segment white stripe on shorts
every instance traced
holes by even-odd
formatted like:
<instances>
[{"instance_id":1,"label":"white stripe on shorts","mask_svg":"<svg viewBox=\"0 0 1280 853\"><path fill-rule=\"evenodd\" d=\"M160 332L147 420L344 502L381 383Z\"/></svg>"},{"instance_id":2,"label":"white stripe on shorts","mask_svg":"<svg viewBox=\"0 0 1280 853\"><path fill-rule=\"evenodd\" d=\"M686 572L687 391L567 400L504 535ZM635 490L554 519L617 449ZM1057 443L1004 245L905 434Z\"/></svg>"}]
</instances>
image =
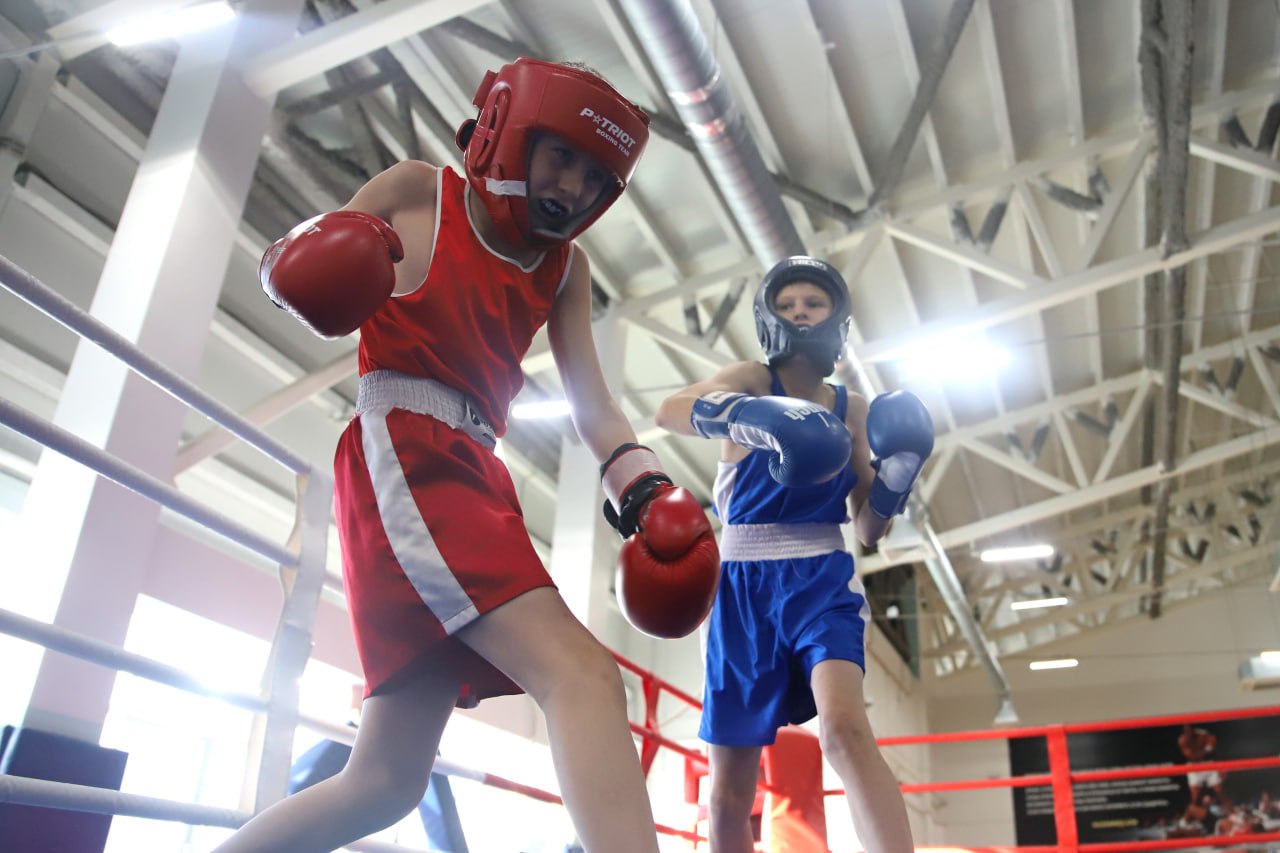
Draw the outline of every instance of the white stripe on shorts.
<instances>
[{"instance_id":1,"label":"white stripe on shorts","mask_svg":"<svg viewBox=\"0 0 1280 853\"><path fill-rule=\"evenodd\" d=\"M400 566L423 601L441 623L447 633L452 634L478 617L478 611L445 562L420 514L395 451L386 421L387 408L361 413L363 450L385 533Z\"/></svg>"}]
</instances>

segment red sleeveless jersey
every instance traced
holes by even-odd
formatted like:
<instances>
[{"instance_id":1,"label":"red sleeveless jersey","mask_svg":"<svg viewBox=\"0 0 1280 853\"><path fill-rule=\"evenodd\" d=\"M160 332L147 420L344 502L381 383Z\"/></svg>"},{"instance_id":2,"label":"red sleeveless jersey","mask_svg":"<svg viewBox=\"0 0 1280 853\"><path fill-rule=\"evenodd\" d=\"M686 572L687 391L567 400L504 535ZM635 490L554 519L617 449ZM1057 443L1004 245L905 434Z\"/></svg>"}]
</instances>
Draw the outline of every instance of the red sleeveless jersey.
<instances>
[{"instance_id":1,"label":"red sleeveless jersey","mask_svg":"<svg viewBox=\"0 0 1280 853\"><path fill-rule=\"evenodd\" d=\"M389 300L360 327L359 374L385 369L430 378L468 395L499 436L504 435L509 404L524 384L521 363L537 330L546 322L557 294L566 282L573 248L571 244L546 251L526 269L486 245L470 220L466 200L471 190L467 182L447 166L439 170L435 233L428 274L418 290ZM405 234L405 241L424 239L429 235Z\"/></svg>"}]
</instances>

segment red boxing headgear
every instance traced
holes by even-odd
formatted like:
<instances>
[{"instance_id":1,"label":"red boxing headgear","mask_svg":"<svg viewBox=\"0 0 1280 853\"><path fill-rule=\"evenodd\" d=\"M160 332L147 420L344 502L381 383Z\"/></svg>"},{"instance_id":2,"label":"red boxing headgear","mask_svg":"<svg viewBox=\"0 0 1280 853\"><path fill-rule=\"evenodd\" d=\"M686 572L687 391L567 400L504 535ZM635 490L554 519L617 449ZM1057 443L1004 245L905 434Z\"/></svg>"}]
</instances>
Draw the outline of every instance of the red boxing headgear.
<instances>
[{"instance_id":1,"label":"red boxing headgear","mask_svg":"<svg viewBox=\"0 0 1280 853\"><path fill-rule=\"evenodd\" d=\"M501 238L540 249L568 242L588 227L618 199L630 179L648 140L649 117L601 78L578 68L522 57L496 72L487 71L472 102L481 109L477 120L468 120L458 130L456 141L463 153L467 179L484 203ZM527 187L530 147L539 132L553 134L592 157L611 173L611 180L595 203L570 220L560 232L534 231L529 218Z\"/></svg>"}]
</instances>

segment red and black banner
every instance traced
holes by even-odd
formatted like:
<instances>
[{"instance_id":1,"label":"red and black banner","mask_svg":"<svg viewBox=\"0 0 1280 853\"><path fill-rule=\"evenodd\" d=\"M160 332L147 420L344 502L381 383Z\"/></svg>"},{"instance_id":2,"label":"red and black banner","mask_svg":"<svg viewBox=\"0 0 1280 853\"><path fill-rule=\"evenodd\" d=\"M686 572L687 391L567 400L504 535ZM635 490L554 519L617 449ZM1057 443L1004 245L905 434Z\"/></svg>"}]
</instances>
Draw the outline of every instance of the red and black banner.
<instances>
[{"instance_id":1,"label":"red and black banner","mask_svg":"<svg viewBox=\"0 0 1280 853\"><path fill-rule=\"evenodd\" d=\"M1073 782L1072 790L1079 843L1097 843L1258 834L1280 831L1280 768L1242 769L1211 769L1215 763L1280 755L1280 715L1109 730L1068 732L1066 739L1071 773L1143 767L1194 764L1200 768L1196 772L1133 778ZM1056 844L1055 799L1049 785L1013 789L1017 845ZM1044 737L1022 737L1009 740L1011 773L1015 776L1049 773L1048 751Z\"/></svg>"}]
</instances>

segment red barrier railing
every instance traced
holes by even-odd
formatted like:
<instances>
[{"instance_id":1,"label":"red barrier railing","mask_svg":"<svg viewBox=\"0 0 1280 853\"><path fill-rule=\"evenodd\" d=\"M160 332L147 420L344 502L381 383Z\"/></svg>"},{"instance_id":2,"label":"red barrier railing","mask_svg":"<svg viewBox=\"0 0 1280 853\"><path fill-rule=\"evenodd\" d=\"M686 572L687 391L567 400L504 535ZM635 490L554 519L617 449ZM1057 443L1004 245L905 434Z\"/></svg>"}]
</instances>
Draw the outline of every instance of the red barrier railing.
<instances>
[{"instance_id":1,"label":"red barrier railing","mask_svg":"<svg viewBox=\"0 0 1280 853\"><path fill-rule=\"evenodd\" d=\"M878 738L877 742L880 746L1006 739L1045 735L1050 729L1059 728L1070 734L1177 725L1188 723L1212 722L1236 719L1246 719L1270 716L1280 714L1280 706L1264 706L1262 707L1236 710L1142 717L1117 720L1002 729L978 730L933 734Z\"/></svg>"},{"instance_id":2,"label":"red barrier railing","mask_svg":"<svg viewBox=\"0 0 1280 853\"><path fill-rule=\"evenodd\" d=\"M954 848L986 853L1120 853L1135 851L1234 846L1280 842L1280 832L1213 837L1209 836L1126 842L1080 843L1072 785L1079 783L1180 775L1208 770L1235 771L1280 767L1280 756L1101 770L1071 771L1066 737L1075 734L1265 717L1280 714L1280 705L1257 708L1030 727L879 738L877 742L881 747L1046 737L1049 763L1049 773L997 778L967 779L899 785L904 793L914 793L1051 786L1058 843L1054 845ZM665 747L685 757L686 800L697 803L697 780L708 771L706 754L669 739L661 733L657 706L663 692L700 711L701 701L615 652L617 664L641 678L645 707L643 724L631 723L631 730L641 738L642 767L647 775L659 748ZM694 841L704 840L695 833L666 828L662 830ZM843 796L843 789L823 790L826 796ZM771 790L765 781L760 782L761 791Z\"/></svg>"},{"instance_id":3,"label":"red barrier railing","mask_svg":"<svg viewBox=\"0 0 1280 853\"><path fill-rule=\"evenodd\" d=\"M1052 846L1014 847L952 848L977 851L1016 851L1023 853L1054 851L1061 853L1122 853L1134 851L1233 846L1280 842L1280 832L1256 833L1226 836L1199 836L1142 841L1079 843L1072 785L1078 783L1182 775L1204 771L1236 771L1280 767L1280 756L1101 770L1071 771L1066 738L1072 734L1214 722L1280 715L1280 706L1266 706L1257 708L1187 714L1154 716L1108 721L881 738L876 742L883 747L904 745L954 743L1044 736L1048 743L1049 773L1011 777L955 780L900 785L904 793L915 793L1002 788L1021 788L1047 785L1051 787L1058 843ZM843 789L826 789L826 796L843 796Z\"/></svg>"},{"instance_id":4,"label":"red barrier railing","mask_svg":"<svg viewBox=\"0 0 1280 853\"><path fill-rule=\"evenodd\" d=\"M645 701L645 721L643 725L631 722L631 730L642 738L642 749L641 753L642 767L647 776L659 746L664 746L684 756L688 760L706 767L706 754L683 746L664 737L659 730L660 724L657 714L659 699L664 691L697 710L701 710L702 702L614 651L614 658L621 667L640 677Z\"/></svg>"}]
</instances>

